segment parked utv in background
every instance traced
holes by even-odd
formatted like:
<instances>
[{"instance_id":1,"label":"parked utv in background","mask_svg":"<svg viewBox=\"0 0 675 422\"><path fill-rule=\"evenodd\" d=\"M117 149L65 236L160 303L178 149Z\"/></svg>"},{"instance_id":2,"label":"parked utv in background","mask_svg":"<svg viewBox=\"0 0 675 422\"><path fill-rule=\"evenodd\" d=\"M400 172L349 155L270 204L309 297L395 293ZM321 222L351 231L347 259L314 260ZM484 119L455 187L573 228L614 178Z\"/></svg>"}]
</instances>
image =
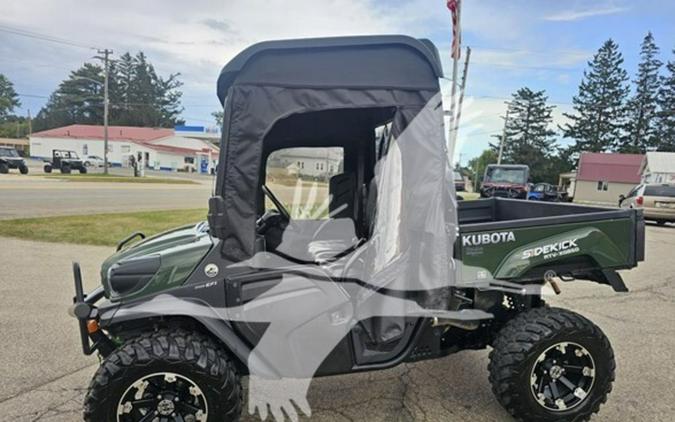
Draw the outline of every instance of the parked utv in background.
<instances>
[{"instance_id":1,"label":"parked utv in background","mask_svg":"<svg viewBox=\"0 0 675 422\"><path fill-rule=\"evenodd\" d=\"M453 171L453 174L455 189L456 192L461 192L466 191L466 185L465 180L463 176L460 172L456 171Z\"/></svg>"},{"instance_id":2,"label":"parked utv in background","mask_svg":"<svg viewBox=\"0 0 675 422\"><path fill-rule=\"evenodd\" d=\"M568 284L578 279L608 285L618 292L627 290L617 270L633 268L644 259L644 222L641 211L492 198L454 203L452 175L448 170L439 79L443 76L439 53L430 41L394 35L275 41L256 44L233 58L220 73L217 92L225 114L215 192L209 201L208 221L163 233L128 246L139 232L124 240L100 268L101 286L85 295L79 265L74 263L75 296L71 314L77 318L84 354L99 353L102 359L84 400L85 421L238 421L242 408L241 378L262 367L272 380L284 379L289 368L275 365L277 356L289 352L301 370L310 366L303 354L326 345L299 327L340 334L306 378L386 369L403 363L442 358L458 351L490 348L489 379L498 401L520 421L586 421L605 402L614 382L615 360L609 341L595 324L575 312L546 306L540 289L549 283L557 290L554 273ZM338 148L344 153L340 168L325 185L329 214L293 214L275 194L268 169L271 154L290 148ZM446 306L443 313L361 315L362 303L375 297L418 301L419 291L376 284L377 276L411 278L401 269L398 249L424 259L442 249L453 254L433 261L437 266L413 267L415 277L441 277L442 289L422 291ZM491 166L485 176L490 195L523 196L528 166ZM269 308L275 318L247 320L239 314ZM448 260L463 265L463 271L448 273ZM377 138L383 126L392 127L391 136ZM449 373L439 375L452 384L457 377ZM257 348L260 344L272 344L266 355ZM377 220L395 214L390 225ZM272 407L271 414L284 416L282 410ZM414 128L419 136L406 136Z\"/></svg>"},{"instance_id":3,"label":"parked utv in background","mask_svg":"<svg viewBox=\"0 0 675 422\"><path fill-rule=\"evenodd\" d=\"M535 200L551 202L568 202L567 197L567 192L563 191L559 191L557 186L547 183L538 183L531 186L528 191L527 196L527 200Z\"/></svg>"},{"instance_id":4,"label":"parked utv in background","mask_svg":"<svg viewBox=\"0 0 675 422\"><path fill-rule=\"evenodd\" d=\"M4 147L0 146L0 174L4 174L8 173L10 169L18 169L21 174L28 174L29 170L25 161L19 154L17 150L13 148L9 147Z\"/></svg>"},{"instance_id":5,"label":"parked utv in background","mask_svg":"<svg viewBox=\"0 0 675 422\"><path fill-rule=\"evenodd\" d=\"M79 157L76 152L68 150L52 150L52 161L44 164L44 173L50 173L57 168L62 174L69 174L74 170L79 170L80 174L87 174L87 169L83 162Z\"/></svg>"},{"instance_id":6,"label":"parked utv in background","mask_svg":"<svg viewBox=\"0 0 675 422\"><path fill-rule=\"evenodd\" d=\"M528 190L529 168L527 165L503 165L491 164L487 166L480 191L481 198L498 197L517 199L526 199Z\"/></svg>"}]
</instances>

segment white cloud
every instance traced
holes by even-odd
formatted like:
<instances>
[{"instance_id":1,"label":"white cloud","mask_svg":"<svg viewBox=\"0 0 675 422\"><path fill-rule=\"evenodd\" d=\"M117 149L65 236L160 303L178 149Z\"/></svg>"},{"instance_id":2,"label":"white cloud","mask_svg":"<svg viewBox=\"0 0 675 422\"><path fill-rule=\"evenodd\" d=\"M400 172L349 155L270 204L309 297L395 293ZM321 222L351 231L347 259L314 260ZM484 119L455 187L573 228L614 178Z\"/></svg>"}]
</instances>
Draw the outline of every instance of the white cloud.
<instances>
[{"instance_id":1,"label":"white cloud","mask_svg":"<svg viewBox=\"0 0 675 422\"><path fill-rule=\"evenodd\" d=\"M550 15L544 17L544 20L553 21L562 21L566 22L571 21L575 21L591 17L609 15L621 13L630 9L626 7L622 7L610 6L608 7L602 7L583 10L564 10L554 14Z\"/></svg>"}]
</instances>

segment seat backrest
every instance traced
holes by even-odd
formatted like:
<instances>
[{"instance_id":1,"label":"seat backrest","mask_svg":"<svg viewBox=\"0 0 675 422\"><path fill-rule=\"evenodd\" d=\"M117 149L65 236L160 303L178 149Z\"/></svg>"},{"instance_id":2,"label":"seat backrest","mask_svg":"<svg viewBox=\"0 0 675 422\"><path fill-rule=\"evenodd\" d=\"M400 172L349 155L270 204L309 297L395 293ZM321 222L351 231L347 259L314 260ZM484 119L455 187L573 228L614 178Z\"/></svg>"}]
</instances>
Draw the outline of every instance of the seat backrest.
<instances>
[{"instance_id":1,"label":"seat backrest","mask_svg":"<svg viewBox=\"0 0 675 422\"><path fill-rule=\"evenodd\" d=\"M331 218L336 219L346 218L355 219L354 213L355 191L356 180L354 173L346 172L331 177L329 181L329 194L331 195L329 205L329 210Z\"/></svg>"}]
</instances>

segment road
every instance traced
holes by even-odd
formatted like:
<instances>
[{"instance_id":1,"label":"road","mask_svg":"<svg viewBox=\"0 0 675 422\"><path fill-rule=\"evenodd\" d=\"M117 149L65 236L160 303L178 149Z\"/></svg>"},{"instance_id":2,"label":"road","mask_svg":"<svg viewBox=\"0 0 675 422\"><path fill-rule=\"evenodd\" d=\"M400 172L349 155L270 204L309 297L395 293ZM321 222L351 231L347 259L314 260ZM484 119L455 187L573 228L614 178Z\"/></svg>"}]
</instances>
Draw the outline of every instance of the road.
<instances>
[{"instance_id":1,"label":"road","mask_svg":"<svg viewBox=\"0 0 675 422\"><path fill-rule=\"evenodd\" d=\"M4 238L0 238L0 322L1 337L0 358L0 421L76 421L81 419L81 402L90 378L96 369L96 358L82 356L75 322L65 314L72 292L70 261L76 258L82 262L88 289L94 287L99 262L112 251L108 248L50 244ZM608 402L593 421L672 421L675 416L675 371L672 366L675 347L675 227L649 226L647 232L647 261L634 270L622 273L632 293L619 295L606 286L580 282L562 286L563 294L548 299L553 305L571 308L589 317L605 331L613 344L618 364L617 378ZM509 417L492 396L487 378L487 351L461 353L438 360L406 365L380 372L316 379L311 386L309 400L313 408L313 421L510 421ZM258 420L247 416L246 421Z\"/></svg>"},{"instance_id":2,"label":"road","mask_svg":"<svg viewBox=\"0 0 675 422\"><path fill-rule=\"evenodd\" d=\"M11 174L0 177L0 219L62 215L138 211L164 209L183 209L206 208L212 187L209 180L199 180L197 184L165 184L76 182L32 176L20 176Z\"/></svg>"},{"instance_id":3,"label":"road","mask_svg":"<svg viewBox=\"0 0 675 422\"><path fill-rule=\"evenodd\" d=\"M125 212L168 209L185 209L206 208L213 188L213 180L207 176L192 175L195 184L165 184L78 182L42 177L9 174L0 176L0 219L115 212ZM308 182L303 184L300 195L297 199L311 210L315 209L326 200L327 188L326 184L317 184L316 192L311 197L312 183ZM294 201L295 186L269 185L273 192L286 204ZM174 173L171 177L180 177ZM310 204L308 198L314 198Z\"/></svg>"}]
</instances>

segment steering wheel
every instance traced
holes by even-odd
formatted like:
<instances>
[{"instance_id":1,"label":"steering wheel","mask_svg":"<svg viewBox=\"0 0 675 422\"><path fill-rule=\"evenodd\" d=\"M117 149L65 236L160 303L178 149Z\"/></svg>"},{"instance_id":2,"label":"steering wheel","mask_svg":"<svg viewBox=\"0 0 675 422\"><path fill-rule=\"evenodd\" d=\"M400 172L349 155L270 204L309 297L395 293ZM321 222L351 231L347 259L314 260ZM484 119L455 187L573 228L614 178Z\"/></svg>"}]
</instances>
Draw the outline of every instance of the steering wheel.
<instances>
[{"instance_id":1,"label":"steering wheel","mask_svg":"<svg viewBox=\"0 0 675 422\"><path fill-rule=\"evenodd\" d=\"M290 214L281 202L271 191L266 185L262 185L262 190L265 196L270 199L270 200L274 205L277 209L285 221L290 222L291 218Z\"/></svg>"}]
</instances>

